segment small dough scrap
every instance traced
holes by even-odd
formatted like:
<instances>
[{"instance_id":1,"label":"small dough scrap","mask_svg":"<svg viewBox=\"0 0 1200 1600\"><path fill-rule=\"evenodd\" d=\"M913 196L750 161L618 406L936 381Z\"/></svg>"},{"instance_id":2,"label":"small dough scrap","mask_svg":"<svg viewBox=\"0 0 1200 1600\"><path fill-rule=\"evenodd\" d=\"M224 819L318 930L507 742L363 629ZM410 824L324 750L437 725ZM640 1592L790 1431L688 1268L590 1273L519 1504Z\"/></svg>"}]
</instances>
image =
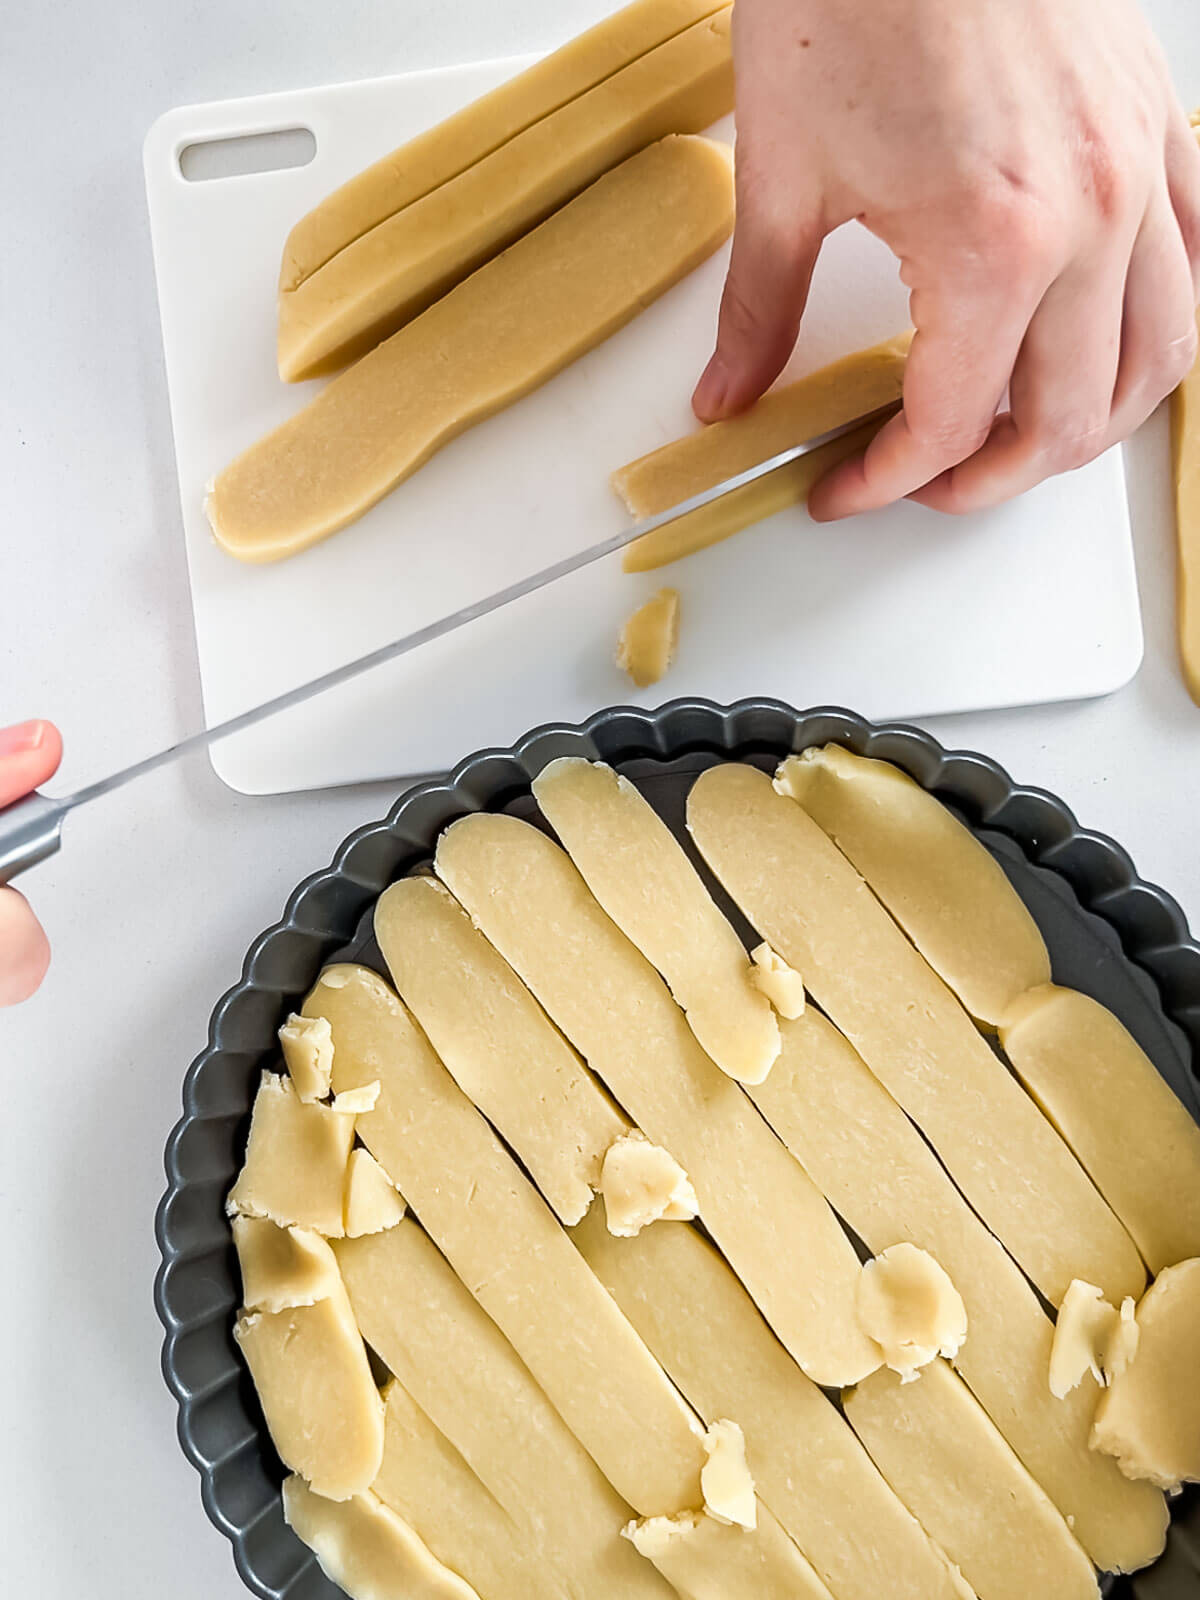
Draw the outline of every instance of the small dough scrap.
<instances>
[{"instance_id":1,"label":"small dough scrap","mask_svg":"<svg viewBox=\"0 0 1200 1600\"><path fill-rule=\"evenodd\" d=\"M1047 983L1017 998L1000 1019L1000 1042L1015 1072L1068 1144L1130 1234L1153 1272L1200 1255L1200 1127L1119 1019L1088 995Z\"/></svg>"},{"instance_id":2,"label":"small dough scrap","mask_svg":"<svg viewBox=\"0 0 1200 1600\"><path fill-rule=\"evenodd\" d=\"M616 471L612 484L631 515L639 519L658 514L791 447L901 399L911 332L847 357L763 397L745 414L718 422L664 446ZM639 539L625 551L624 566L628 572L650 571L703 549L784 508L805 503L812 486L836 464L863 450L882 424L869 425Z\"/></svg>"},{"instance_id":3,"label":"small dough scrap","mask_svg":"<svg viewBox=\"0 0 1200 1600\"><path fill-rule=\"evenodd\" d=\"M892 1487L979 1595L987 1600L1030 1600L1030 1596L1055 1596L1057 1600L1099 1600L1095 1569L1058 1510L1015 1455L962 1382L943 1361L932 1362L916 1384L906 1385L891 1371L879 1371L844 1398L846 1416Z\"/></svg>"},{"instance_id":4,"label":"small dough scrap","mask_svg":"<svg viewBox=\"0 0 1200 1600\"><path fill-rule=\"evenodd\" d=\"M327 1105L303 1102L290 1079L265 1071L254 1103L245 1163L226 1202L228 1213L268 1218L282 1227L295 1226L311 1228L328 1237L341 1236L343 1229L343 1199L348 1159L354 1136L354 1118L338 1115Z\"/></svg>"},{"instance_id":5,"label":"small dough scrap","mask_svg":"<svg viewBox=\"0 0 1200 1600\"><path fill-rule=\"evenodd\" d=\"M581 192L664 136L698 135L733 109L734 82L730 37L731 7L696 23L523 132L474 165L361 236L295 289L279 296L277 353L280 378L290 382L324 375L367 352L460 285L477 269L486 271L512 249L519 253L538 227L565 214ZM628 272L637 264L607 256L605 236L598 228L592 242L600 271ZM543 307L531 302L523 323L530 334ZM642 209L647 249L656 218L649 208Z\"/></svg>"},{"instance_id":6,"label":"small dough scrap","mask_svg":"<svg viewBox=\"0 0 1200 1600\"><path fill-rule=\"evenodd\" d=\"M859 1284L857 1305L860 1327L883 1348L886 1365L900 1375L902 1382L910 1382L937 1356L954 1359L967 1338L968 1322L964 1302L945 1269L926 1251L906 1241L886 1249L865 1264Z\"/></svg>"},{"instance_id":7,"label":"small dough scrap","mask_svg":"<svg viewBox=\"0 0 1200 1600\"><path fill-rule=\"evenodd\" d=\"M762 1507L759 1528L753 1532L722 1522L700 1510L628 1523L621 1533L665 1577L683 1600L832 1600L829 1591L768 1511Z\"/></svg>"},{"instance_id":8,"label":"small dough scrap","mask_svg":"<svg viewBox=\"0 0 1200 1600\"><path fill-rule=\"evenodd\" d=\"M974 1017L991 1026L1020 994L1051 979L1050 959L1039 929L999 865L982 843L935 797L891 763L857 755L834 743L785 759L775 776L775 789L797 801L848 858L937 973Z\"/></svg>"},{"instance_id":9,"label":"small dough scrap","mask_svg":"<svg viewBox=\"0 0 1200 1600\"><path fill-rule=\"evenodd\" d=\"M1110 1305L1095 1286L1076 1280L1071 1284L1059 1310L1050 1360L1049 1387L1056 1398L1062 1399L1076 1388L1089 1371L1099 1386L1106 1387L1126 1370L1136 1355L1140 1336L1133 1297L1126 1297L1119 1310Z\"/></svg>"},{"instance_id":10,"label":"small dough scrap","mask_svg":"<svg viewBox=\"0 0 1200 1600\"><path fill-rule=\"evenodd\" d=\"M351 1151L348 1167L344 1207L344 1231L347 1238L356 1238L380 1232L397 1225L406 1215L405 1202L381 1167L367 1149L357 1148Z\"/></svg>"},{"instance_id":11,"label":"small dough scrap","mask_svg":"<svg viewBox=\"0 0 1200 1600\"><path fill-rule=\"evenodd\" d=\"M621 931L664 978L698 1042L717 1065L732 1078L745 1083L761 1083L780 1051L779 1027L769 1002L756 989L743 945L675 836L632 782L606 764L570 757L550 762L532 783L534 797L596 900Z\"/></svg>"},{"instance_id":12,"label":"small dough scrap","mask_svg":"<svg viewBox=\"0 0 1200 1600\"><path fill-rule=\"evenodd\" d=\"M1058 1304L1075 1276L1098 1283L1111 1298L1142 1294L1146 1274L1135 1245L1059 1135L989 1047L955 997L919 954L849 862L801 806L776 791L765 774L748 765L731 761L701 774L687 801L687 825L703 857L757 932L804 976L810 995L922 1131L967 1199L1051 1303Z\"/></svg>"},{"instance_id":13,"label":"small dough scrap","mask_svg":"<svg viewBox=\"0 0 1200 1600\"><path fill-rule=\"evenodd\" d=\"M292 556L356 520L456 436L535 389L628 322L716 250L733 227L733 183L730 150L703 138L675 136L662 140L612 171L324 388L307 406L238 457L217 476L205 507L216 539L229 554L248 562L267 562Z\"/></svg>"},{"instance_id":14,"label":"small dough scrap","mask_svg":"<svg viewBox=\"0 0 1200 1600\"><path fill-rule=\"evenodd\" d=\"M650 687L664 677L674 661L679 635L680 596L678 590L666 586L640 606L626 621L619 636L615 656L616 665L629 676L636 688Z\"/></svg>"},{"instance_id":15,"label":"small dough scrap","mask_svg":"<svg viewBox=\"0 0 1200 1600\"><path fill-rule=\"evenodd\" d=\"M378 1098L380 1087L378 1079L334 1096L330 1109L341 1115L357 1116L372 1111Z\"/></svg>"},{"instance_id":16,"label":"small dough scrap","mask_svg":"<svg viewBox=\"0 0 1200 1600\"><path fill-rule=\"evenodd\" d=\"M379 1469L383 1448L383 1407L340 1275L331 1294L309 1306L243 1314L233 1332L255 1385L271 1437L283 1463L329 1500L346 1500L370 1487Z\"/></svg>"},{"instance_id":17,"label":"small dough scrap","mask_svg":"<svg viewBox=\"0 0 1200 1600\"><path fill-rule=\"evenodd\" d=\"M435 877L403 878L388 888L375 905L374 932L396 987L455 1081L516 1151L557 1216L569 1227L588 1211L599 1182L605 1152L630 1126L513 971L477 928L457 901Z\"/></svg>"},{"instance_id":18,"label":"small dough scrap","mask_svg":"<svg viewBox=\"0 0 1200 1600\"><path fill-rule=\"evenodd\" d=\"M744 1432L736 1422L720 1419L707 1427L703 1446L708 1458L702 1470L701 1481L706 1511L719 1522L752 1531L757 1525L757 1504L754 1480L747 1465Z\"/></svg>"},{"instance_id":19,"label":"small dough scrap","mask_svg":"<svg viewBox=\"0 0 1200 1600\"><path fill-rule=\"evenodd\" d=\"M338 1504L316 1493L297 1475L283 1481L284 1520L316 1556L323 1573L352 1600L480 1600L473 1588L438 1561L406 1522L372 1493L365 1492Z\"/></svg>"},{"instance_id":20,"label":"small dough scrap","mask_svg":"<svg viewBox=\"0 0 1200 1600\"><path fill-rule=\"evenodd\" d=\"M1131 1478L1145 1479L1172 1493L1188 1482L1200 1482L1200 1259L1192 1259L1163 1270L1138 1306L1136 1316L1139 1338L1135 1357L1100 1396L1092 1436L1092 1447L1115 1458L1122 1472Z\"/></svg>"},{"instance_id":21,"label":"small dough scrap","mask_svg":"<svg viewBox=\"0 0 1200 1600\"><path fill-rule=\"evenodd\" d=\"M451 180L536 123L688 27L721 9L726 0L636 0L624 8L385 156L343 184L293 226L284 245L279 282L280 293L291 290L369 230Z\"/></svg>"},{"instance_id":22,"label":"small dough scrap","mask_svg":"<svg viewBox=\"0 0 1200 1600\"><path fill-rule=\"evenodd\" d=\"M281 1228L268 1219L237 1215L232 1218L232 1230L242 1278L244 1307L272 1312L309 1305L336 1292L338 1277L336 1262L324 1237L310 1230L296 1227Z\"/></svg>"},{"instance_id":23,"label":"small dough scrap","mask_svg":"<svg viewBox=\"0 0 1200 1600\"><path fill-rule=\"evenodd\" d=\"M666 1150L650 1142L640 1130L634 1130L614 1143L605 1155L600 1184L609 1231L618 1237L634 1237L645 1227L659 1221L685 1221L694 1218L698 1211L697 1197L686 1173Z\"/></svg>"},{"instance_id":24,"label":"small dough scrap","mask_svg":"<svg viewBox=\"0 0 1200 1600\"><path fill-rule=\"evenodd\" d=\"M752 968L751 981L768 1000L779 1015L788 1020L794 1020L803 1015L806 1003L806 995L802 977L779 956L765 941L751 951Z\"/></svg>"},{"instance_id":25,"label":"small dough scrap","mask_svg":"<svg viewBox=\"0 0 1200 1600\"><path fill-rule=\"evenodd\" d=\"M329 1095L332 1073L332 1040L328 1022L322 1018L304 1018L293 1013L278 1031L285 1064L301 1100L307 1102L320 1101Z\"/></svg>"}]
</instances>

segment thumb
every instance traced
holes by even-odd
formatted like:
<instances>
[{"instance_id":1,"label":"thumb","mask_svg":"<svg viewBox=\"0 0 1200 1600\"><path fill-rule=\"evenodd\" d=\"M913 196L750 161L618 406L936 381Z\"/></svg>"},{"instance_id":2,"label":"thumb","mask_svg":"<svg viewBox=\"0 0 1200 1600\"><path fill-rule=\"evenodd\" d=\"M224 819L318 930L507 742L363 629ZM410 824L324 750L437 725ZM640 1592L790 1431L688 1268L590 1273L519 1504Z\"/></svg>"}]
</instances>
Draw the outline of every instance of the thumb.
<instances>
[{"instance_id":1,"label":"thumb","mask_svg":"<svg viewBox=\"0 0 1200 1600\"><path fill-rule=\"evenodd\" d=\"M762 184L745 177L739 164L737 214L730 263L721 302L716 349L693 394L693 407L699 420L709 422L741 412L761 396L783 369L793 350L808 296L813 272L825 234L820 203L805 205L797 199L766 195Z\"/></svg>"},{"instance_id":2,"label":"thumb","mask_svg":"<svg viewBox=\"0 0 1200 1600\"><path fill-rule=\"evenodd\" d=\"M58 731L51 723L38 720L0 729L0 809L22 797L52 776L61 761L62 743Z\"/></svg>"}]
</instances>

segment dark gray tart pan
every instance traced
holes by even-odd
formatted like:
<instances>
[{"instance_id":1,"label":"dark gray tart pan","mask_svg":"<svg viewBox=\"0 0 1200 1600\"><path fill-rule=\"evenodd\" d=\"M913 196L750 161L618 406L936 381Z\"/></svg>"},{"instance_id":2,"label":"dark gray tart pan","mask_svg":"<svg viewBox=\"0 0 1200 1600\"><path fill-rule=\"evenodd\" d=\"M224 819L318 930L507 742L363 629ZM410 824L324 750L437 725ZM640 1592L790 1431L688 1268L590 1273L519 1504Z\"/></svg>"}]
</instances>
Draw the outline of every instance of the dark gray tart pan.
<instances>
[{"instance_id":1,"label":"dark gray tart pan","mask_svg":"<svg viewBox=\"0 0 1200 1600\"><path fill-rule=\"evenodd\" d=\"M180 1443L200 1474L204 1510L232 1543L236 1566L251 1591L267 1600L335 1600L340 1593L282 1521L278 1489L282 1474L231 1332L241 1290L222 1202L242 1161L252 1095L261 1069L277 1056L276 1029L332 956L380 964L369 930L372 904L388 882L429 861L438 832L453 819L472 810L508 810L537 820L529 780L552 758L570 754L602 759L626 771L678 831L693 774L720 759L739 759L770 768L785 754L832 741L897 764L956 810L995 854L1044 931L1057 980L1092 994L1116 1012L1200 1121L1200 950L1173 898L1139 879L1127 853L1110 839L1082 829L1065 804L1041 790L1017 785L999 766L979 754L945 750L921 729L871 724L839 708L800 712L773 700L752 700L728 706L683 699L651 711L623 707L603 711L582 725L535 729L510 750L487 750L465 760L448 778L410 789L385 818L351 833L329 866L298 885L278 922L251 945L239 984L220 1000L211 1019L208 1044L186 1073L182 1115L165 1148L167 1187L155 1220L162 1261L155 1288L155 1305L164 1327L163 1374L178 1402ZM1105 1582L1106 1594L1143 1600L1196 1600L1200 1595L1200 1495L1194 1490L1176 1499L1169 1550L1148 1573Z\"/></svg>"}]
</instances>

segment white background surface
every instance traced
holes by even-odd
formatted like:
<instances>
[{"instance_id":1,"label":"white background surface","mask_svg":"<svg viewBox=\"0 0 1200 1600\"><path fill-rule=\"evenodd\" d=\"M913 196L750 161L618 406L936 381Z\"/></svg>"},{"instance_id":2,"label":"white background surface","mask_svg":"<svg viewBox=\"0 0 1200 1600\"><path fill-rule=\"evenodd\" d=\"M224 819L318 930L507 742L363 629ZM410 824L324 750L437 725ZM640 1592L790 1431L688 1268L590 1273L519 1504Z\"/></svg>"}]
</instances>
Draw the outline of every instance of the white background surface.
<instances>
[{"instance_id":1,"label":"white background surface","mask_svg":"<svg viewBox=\"0 0 1200 1600\"><path fill-rule=\"evenodd\" d=\"M0 1373L0 1590L54 1600L233 1599L242 1592L225 1542L203 1518L196 1479L174 1439L174 1409L158 1374L160 1332L151 1305L154 1208L162 1188L161 1151L214 1000L237 976L242 954L300 877L326 860L347 830L387 808L387 786L274 799L239 799L199 759L69 823L65 853L28 880L57 952L48 986L30 1006L0 1017L0 1208ZM140 165L141 141L152 119L171 105L550 47L604 11L603 0L346 0L294 3L59 0L55 6L4 6L0 55L0 517L0 723L36 714L58 718L68 734L67 782L93 777L196 728L200 712ZM1134 684L1104 702L933 721L938 738L990 752L1020 777L1062 793L1086 823L1117 835L1144 874L1170 887L1200 928L1200 712L1187 701L1176 673L1166 435L1160 419L1135 444L1129 461L1148 656ZM1193 0L1150 0L1188 105L1200 102L1200 10Z\"/></svg>"}]
</instances>

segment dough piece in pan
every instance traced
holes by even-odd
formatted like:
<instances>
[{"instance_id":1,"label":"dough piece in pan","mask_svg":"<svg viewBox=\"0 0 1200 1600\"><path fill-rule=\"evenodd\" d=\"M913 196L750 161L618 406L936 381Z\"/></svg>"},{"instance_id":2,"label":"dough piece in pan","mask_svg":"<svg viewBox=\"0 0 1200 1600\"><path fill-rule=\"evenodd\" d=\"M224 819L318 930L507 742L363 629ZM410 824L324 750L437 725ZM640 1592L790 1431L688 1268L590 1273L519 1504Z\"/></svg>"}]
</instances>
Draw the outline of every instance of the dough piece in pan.
<instances>
[{"instance_id":1,"label":"dough piece in pan","mask_svg":"<svg viewBox=\"0 0 1200 1600\"><path fill-rule=\"evenodd\" d=\"M1096 1564L1107 1570L1134 1570L1152 1561L1163 1549L1168 1517L1162 1495L1130 1482L1088 1447L1095 1397L1081 1391L1057 1401L1047 1387L1054 1327L1022 1273L964 1200L924 1140L846 1040L820 1013L810 1009L802 1019L781 1025L783 1049L770 1079L752 1094L777 1133L817 1181L845 1221L876 1252L904 1239L929 1252L948 1272L965 1304L969 1333L953 1363L1028 1470L1053 1499Z\"/></svg>"},{"instance_id":2,"label":"dough piece in pan","mask_svg":"<svg viewBox=\"0 0 1200 1600\"><path fill-rule=\"evenodd\" d=\"M708 256L728 235L733 221L733 180L729 149L702 139L676 137L663 140L614 170L330 384L302 410L238 457L217 476L206 509L218 544L240 560L266 563L293 555L355 521L454 437L530 392L620 328Z\"/></svg>"},{"instance_id":3,"label":"dough piece in pan","mask_svg":"<svg viewBox=\"0 0 1200 1600\"><path fill-rule=\"evenodd\" d=\"M348 180L293 226L284 245L279 281L280 293L292 290L346 247L397 212L450 181L538 121L698 21L722 8L726 0L636 0L447 118L419 134Z\"/></svg>"},{"instance_id":4,"label":"dough piece in pan","mask_svg":"<svg viewBox=\"0 0 1200 1600\"><path fill-rule=\"evenodd\" d=\"M733 74L729 8L696 24L634 62L361 237L279 301L278 360L280 376L289 382L324 375L371 350L514 244L521 246L530 233L608 172L665 136L698 134L733 108ZM599 218L592 240L598 272L624 269L626 277L636 276L636 264L610 256L600 227L619 228L616 217ZM641 210L647 253L653 255L653 214L645 204ZM528 332L538 307L533 293L523 321Z\"/></svg>"},{"instance_id":5,"label":"dough piece in pan","mask_svg":"<svg viewBox=\"0 0 1200 1600\"><path fill-rule=\"evenodd\" d=\"M344 1206L345 1235L352 1238L381 1231L396 1225L405 1215L405 1202L369 1151L359 1148L351 1151L348 1165Z\"/></svg>"},{"instance_id":6,"label":"dough piece in pan","mask_svg":"<svg viewBox=\"0 0 1200 1600\"><path fill-rule=\"evenodd\" d=\"M763 1511L759 1529L751 1532L721 1522L704 1512L691 1512L629 1524L624 1532L632 1544L686 1600L834 1600L830 1593L769 1512Z\"/></svg>"},{"instance_id":7,"label":"dough piece in pan","mask_svg":"<svg viewBox=\"0 0 1200 1600\"><path fill-rule=\"evenodd\" d=\"M612 484L632 516L639 519L662 512L795 445L900 399L911 332L851 355L792 384L771 391L743 415L716 423L659 448L613 473ZM881 421L865 427L697 511L669 523L636 541L624 554L625 571L650 571L703 549L782 509L805 503L812 486L834 466L864 449L881 425Z\"/></svg>"},{"instance_id":8,"label":"dough piece in pan","mask_svg":"<svg viewBox=\"0 0 1200 1600\"><path fill-rule=\"evenodd\" d=\"M573 1238L598 1276L681 1389L704 1416L736 1416L745 1435L748 1459L762 1503L780 1520L838 1600L962 1600L972 1594L892 1492L835 1406L806 1378L776 1340L726 1262L696 1230L686 1227L654 1228L629 1241L612 1237L594 1211L573 1232Z\"/></svg>"},{"instance_id":9,"label":"dough piece in pan","mask_svg":"<svg viewBox=\"0 0 1200 1600\"><path fill-rule=\"evenodd\" d=\"M969 1331L964 1303L948 1274L930 1253L909 1242L903 1241L884 1249L864 1265L858 1293L859 1320L866 1333L880 1344L888 1367L897 1372L904 1381L915 1381L920 1371L939 1355L951 1359L959 1353Z\"/></svg>"},{"instance_id":10,"label":"dough piece in pan","mask_svg":"<svg viewBox=\"0 0 1200 1600\"><path fill-rule=\"evenodd\" d=\"M363 968L334 968L352 975L340 988L320 980L305 1002L304 1013L329 1017L335 1044L334 1084L339 1091L378 1078L382 1086L376 1108L358 1120L358 1133L479 1302L504 1332L556 1408L614 1486L640 1515L667 1514L700 1505L701 1438L695 1417L583 1262L542 1198L447 1071L396 996L378 976ZM394 1239L402 1224L359 1245Z\"/></svg>"},{"instance_id":11,"label":"dough piece in pan","mask_svg":"<svg viewBox=\"0 0 1200 1600\"><path fill-rule=\"evenodd\" d=\"M340 1236L344 1228L343 1205L347 1165L355 1129L355 1116L344 1115L323 1104L303 1102L290 1079L265 1071L254 1103L245 1163L226 1202L229 1213L268 1218L281 1226L304 1226L329 1237Z\"/></svg>"},{"instance_id":12,"label":"dough piece in pan","mask_svg":"<svg viewBox=\"0 0 1200 1600\"><path fill-rule=\"evenodd\" d=\"M294 1227L282 1228L268 1219L240 1215L232 1217L232 1230L243 1284L242 1303L249 1310L278 1311L297 1306L308 1306L336 1292L338 1276L335 1262L326 1240L311 1230Z\"/></svg>"},{"instance_id":13,"label":"dough piece in pan","mask_svg":"<svg viewBox=\"0 0 1200 1600\"><path fill-rule=\"evenodd\" d=\"M301 1100L307 1102L323 1100L329 1093L332 1073L332 1045L327 1024L321 1019L307 1019L292 1014L279 1031L279 1039L289 1075Z\"/></svg>"},{"instance_id":14,"label":"dough piece in pan","mask_svg":"<svg viewBox=\"0 0 1200 1600\"><path fill-rule=\"evenodd\" d=\"M607 765L570 757L551 762L532 783L534 797L600 906L665 979L699 1043L722 1070L739 1081L755 1084L765 1078L780 1050L779 1031L774 1009L752 980L752 965L742 944L673 834L634 785Z\"/></svg>"},{"instance_id":15,"label":"dough piece in pan","mask_svg":"<svg viewBox=\"0 0 1200 1600\"><path fill-rule=\"evenodd\" d=\"M858 756L835 744L788 758L776 773L775 788L797 801L848 858L936 972L973 1016L993 1026L1018 995L1050 980L1050 959L1037 925L998 864L981 842L935 797L890 763Z\"/></svg>"},{"instance_id":16,"label":"dough piece in pan","mask_svg":"<svg viewBox=\"0 0 1200 1600\"><path fill-rule=\"evenodd\" d=\"M917 952L848 861L800 806L775 791L766 775L744 764L728 763L703 773L688 795L687 824L703 857L752 925L804 976L809 992L926 1135L966 1197L1050 1301L1057 1305L1075 1276L1097 1284L1113 1299L1141 1295L1146 1273L1134 1244L1058 1134L990 1049L956 999Z\"/></svg>"},{"instance_id":17,"label":"dough piece in pan","mask_svg":"<svg viewBox=\"0 0 1200 1600\"><path fill-rule=\"evenodd\" d=\"M701 1049L658 973L601 909L565 852L536 828L508 815L476 814L456 822L442 835L434 861L438 873L649 1139L666 1149L686 1172L698 1198L701 1218L794 1358L818 1383L852 1382L880 1364L881 1352L858 1329L854 1301L860 1265L852 1246L817 1187L771 1132L740 1089Z\"/></svg>"},{"instance_id":18,"label":"dough piece in pan","mask_svg":"<svg viewBox=\"0 0 1200 1600\"><path fill-rule=\"evenodd\" d=\"M604 1154L630 1127L506 962L494 950L446 888L433 877L402 878L383 893L376 906L373 929L397 989L457 1083L515 1149L560 1220L570 1226L585 1214L599 1185Z\"/></svg>"}]
</instances>

